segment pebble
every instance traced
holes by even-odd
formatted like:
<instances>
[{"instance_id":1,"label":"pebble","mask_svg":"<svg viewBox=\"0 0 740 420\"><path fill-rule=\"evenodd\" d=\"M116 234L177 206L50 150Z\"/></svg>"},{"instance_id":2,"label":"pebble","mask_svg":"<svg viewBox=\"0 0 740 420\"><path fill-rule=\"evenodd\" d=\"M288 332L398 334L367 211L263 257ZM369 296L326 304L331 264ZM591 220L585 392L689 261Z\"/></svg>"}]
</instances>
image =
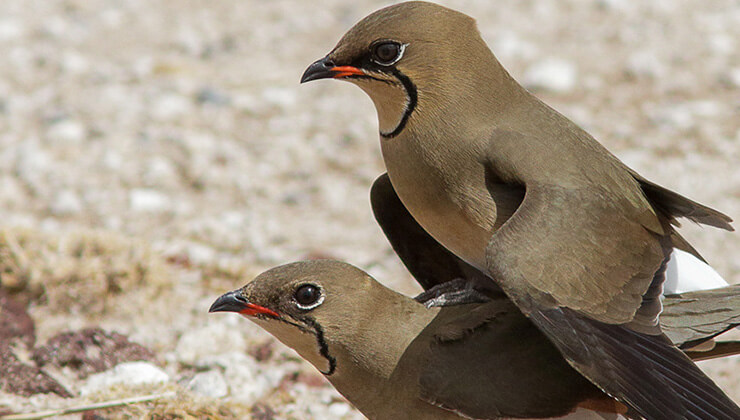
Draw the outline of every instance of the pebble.
<instances>
[{"instance_id":1,"label":"pebble","mask_svg":"<svg viewBox=\"0 0 740 420\"><path fill-rule=\"evenodd\" d=\"M131 210L135 212L148 213L152 213L163 212L169 210L171 206L170 200L167 196L160 192L152 189L134 189L129 194L129 199Z\"/></svg>"},{"instance_id":2,"label":"pebble","mask_svg":"<svg viewBox=\"0 0 740 420\"><path fill-rule=\"evenodd\" d=\"M737 88L740 88L740 67L730 69L727 73L726 76L727 81L732 85Z\"/></svg>"},{"instance_id":3,"label":"pebble","mask_svg":"<svg viewBox=\"0 0 740 420\"><path fill-rule=\"evenodd\" d=\"M25 29L21 23L17 20L7 19L2 19L0 22L0 41L11 41L20 38L24 35Z\"/></svg>"},{"instance_id":4,"label":"pebble","mask_svg":"<svg viewBox=\"0 0 740 420\"><path fill-rule=\"evenodd\" d=\"M296 94L294 89L283 88L279 88L271 87L263 90L262 94L262 98L268 103L275 106L283 108L293 105L296 101Z\"/></svg>"},{"instance_id":5,"label":"pebble","mask_svg":"<svg viewBox=\"0 0 740 420\"><path fill-rule=\"evenodd\" d=\"M151 109L153 117L161 121L167 121L176 119L185 115L191 110L191 103L189 99L183 95L172 93L160 95L154 102Z\"/></svg>"},{"instance_id":6,"label":"pebble","mask_svg":"<svg viewBox=\"0 0 740 420\"><path fill-rule=\"evenodd\" d=\"M190 381L187 386L188 389L196 393L213 398L222 398L227 396L229 392L229 387L222 373L217 370L209 370L209 371L197 373Z\"/></svg>"},{"instance_id":7,"label":"pebble","mask_svg":"<svg viewBox=\"0 0 740 420\"><path fill-rule=\"evenodd\" d=\"M146 362L129 362L120 364L110 370L90 376L82 387L80 391L83 396L91 394L111 387L116 385L133 386L148 384L166 383L170 380L169 375L161 369L153 364Z\"/></svg>"},{"instance_id":8,"label":"pebble","mask_svg":"<svg viewBox=\"0 0 740 420\"><path fill-rule=\"evenodd\" d=\"M627 59L625 70L627 74L637 77L659 78L665 71L664 66L654 51L648 50L646 51L637 51L632 53Z\"/></svg>"},{"instance_id":9,"label":"pebble","mask_svg":"<svg viewBox=\"0 0 740 420\"><path fill-rule=\"evenodd\" d=\"M492 40L494 43L494 51L497 57L502 60L510 58L519 58L527 60L531 60L537 56L538 51L535 45L522 39L519 35L510 31L506 31L495 36Z\"/></svg>"},{"instance_id":10,"label":"pebble","mask_svg":"<svg viewBox=\"0 0 740 420\"><path fill-rule=\"evenodd\" d=\"M83 203L75 191L67 189L58 192L51 206L51 212L56 215L60 216L80 213L83 209Z\"/></svg>"},{"instance_id":11,"label":"pebble","mask_svg":"<svg viewBox=\"0 0 740 420\"><path fill-rule=\"evenodd\" d=\"M263 369L257 361L240 351L231 351L218 354L201 359L196 366L200 368L221 369L225 380L228 385L230 398L247 405L252 404L278 386L285 375L288 368L284 366ZM215 341L208 341L211 345Z\"/></svg>"},{"instance_id":12,"label":"pebble","mask_svg":"<svg viewBox=\"0 0 740 420\"><path fill-rule=\"evenodd\" d=\"M239 321L247 321L235 314L217 314L209 317L209 323L201 327L191 329L182 334L174 350L180 363L193 364L200 363L206 357L228 352L245 352L247 348L247 343L241 329L242 325L234 325ZM246 325L246 322L239 322ZM218 343L217 347L214 343Z\"/></svg>"},{"instance_id":13,"label":"pebble","mask_svg":"<svg viewBox=\"0 0 740 420\"><path fill-rule=\"evenodd\" d=\"M527 88L538 89L559 93L565 93L571 91L575 86L577 74L576 66L569 61L557 58L548 58L530 65L525 72L523 78L523 83Z\"/></svg>"},{"instance_id":14,"label":"pebble","mask_svg":"<svg viewBox=\"0 0 740 420\"><path fill-rule=\"evenodd\" d=\"M80 122L68 119L64 119L51 125L47 133L48 140L51 142L58 142L79 143L86 137L86 129Z\"/></svg>"}]
</instances>

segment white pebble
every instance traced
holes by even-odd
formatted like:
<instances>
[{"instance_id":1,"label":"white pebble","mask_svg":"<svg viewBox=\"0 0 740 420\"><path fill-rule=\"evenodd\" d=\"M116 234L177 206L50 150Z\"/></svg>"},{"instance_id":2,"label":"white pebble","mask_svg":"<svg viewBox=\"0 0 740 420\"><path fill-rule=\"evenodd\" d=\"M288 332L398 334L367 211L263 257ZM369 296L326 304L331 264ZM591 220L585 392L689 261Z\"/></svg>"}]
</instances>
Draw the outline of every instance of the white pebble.
<instances>
[{"instance_id":1,"label":"white pebble","mask_svg":"<svg viewBox=\"0 0 740 420\"><path fill-rule=\"evenodd\" d=\"M132 211L146 213L150 213L163 212L167 210L171 207L170 200L167 196L155 190L149 189L135 189L130 192L129 196L130 206Z\"/></svg>"},{"instance_id":2,"label":"white pebble","mask_svg":"<svg viewBox=\"0 0 740 420\"><path fill-rule=\"evenodd\" d=\"M18 20L4 19L0 21L0 40L7 41L19 38L24 35L25 30L22 24Z\"/></svg>"},{"instance_id":3,"label":"white pebble","mask_svg":"<svg viewBox=\"0 0 740 420\"><path fill-rule=\"evenodd\" d=\"M169 375L158 367L150 363L138 361L140 362L130 362L117 365L112 369L89 377L81 389L81 395L87 395L117 385L134 386L148 384L164 383L169 381Z\"/></svg>"},{"instance_id":4,"label":"white pebble","mask_svg":"<svg viewBox=\"0 0 740 420\"><path fill-rule=\"evenodd\" d=\"M56 123L52 124L47 132L48 139L52 142L59 142L78 143L82 141L86 134L86 129L82 124L74 120L69 119L65 119Z\"/></svg>"},{"instance_id":5,"label":"white pebble","mask_svg":"<svg viewBox=\"0 0 740 420\"><path fill-rule=\"evenodd\" d=\"M188 389L196 393L213 398L222 398L228 395L229 391L229 388L223 374L217 370L210 370L205 372L201 372L195 375L187 385Z\"/></svg>"},{"instance_id":6,"label":"white pebble","mask_svg":"<svg viewBox=\"0 0 740 420\"><path fill-rule=\"evenodd\" d=\"M707 43L710 49L716 54L722 56L729 55L735 51L735 42L733 37L726 34L723 33L719 34L714 34L709 37Z\"/></svg>"},{"instance_id":7,"label":"white pebble","mask_svg":"<svg viewBox=\"0 0 740 420\"><path fill-rule=\"evenodd\" d=\"M350 413L352 409L348 404L344 403L334 403L329 405L328 410L330 414L331 414L333 418L338 418L346 415Z\"/></svg>"},{"instance_id":8,"label":"white pebble","mask_svg":"<svg viewBox=\"0 0 740 420\"><path fill-rule=\"evenodd\" d=\"M64 215L80 213L83 209L83 204L79 197L75 191L66 189L58 192L51 206L51 211L56 215Z\"/></svg>"},{"instance_id":9,"label":"white pebble","mask_svg":"<svg viewBox=\"0 0 740 420\"><path fill-rule=\"evenodd\" d=\"M665 67L653 51L645 50L647 51L636 51L629 56L626 63L626 72L633 76L643 76L651 78L658 78L664 73Z\"/></svg>"},{"instance_id":10,"label":"white pebble","mask_svg":"<svg viewBox=\"0 0 740 420\"><path fill-rule=\"evenodd\" d=\"M193 364L200 361L206 357L229 352L241 352L245 351L247 346L244 336L241 332L240 328L229 325L225 322L228 318L238 318L238 316L230 314L219 314L223 320L219 320L216 316L212 316L212 322L203 327L190 329L181 336L178 342L175 350L180 362L188 364ZM203 307L203 312L205 315L207 308ZM218 342L218 346L213 345Z\"/></svg>"},{"instance_id":11,"label":"white pebble","mask_svg":"<svg viewBox=\"0 0 740 420\"><path fill-rule=\"evenodd\" d=\"M531 59L535 57L537 53L537 49L535 45L522 39L515 32L506 31L496 36L493 50L499 59L507 59L514 58Z\"/></svg>"},{"instance_id":12,"label":"white pebble","mask_svg":"<svg viewBox=\"0 0 740 420\"><path fill-rule=\"evenodd\" d=\"M191 108L191 103L189 99L179 94L164 94L156 99L152 107L152 115L158 120L162 121L171 120L182 116L188 113Z\"/></svg>"},{"instance_id":13,"label":"white pebble","mask_svg":"<svg viewBox=\"0 0 740 420\"><path fill-rule=\"evenodd\" d=\"M262 91L262 96L265 101L275 106L284 108L293 105L296 101L296 95L294 89L280 88L268 88Z\"/></svg>"},{"instance_id":14,"label":"white pebble","mask_svg":"<svg viewBox=\"0 0 740 420\"><path fill-rule=\"evenodd\" d=\"M575 86L577 72L575 65L568 61L556 58L548 58L532 64L525 72L523 78L524 84L529 88L542 89L554 92L563 93L572 90Z\"/></svg>"},{"instance_id":15,"label":"white pebble","mask_svg":"<svg viewBox=\"0 0 740 420\"><path fill-rule=\"evenodd\" d=\"M727 74L727 80L734 86L740 88L740 67L736 67L729 70Z\"/></svg>"},{"instance_id":16,"label":"white pebble","mask_svg":"<svg viewBox=\"0 0 740 420\"><path fill-rule=\"evenodd\" d=\"M247 405L252 404L279 385L286 372L279 368L262 369L256 361L241 351L237 352L231 352L209 357L199 361L198 366L204 366L222 369L230 391L230 396L235 400Z\"/></svg>"}]
</instances>

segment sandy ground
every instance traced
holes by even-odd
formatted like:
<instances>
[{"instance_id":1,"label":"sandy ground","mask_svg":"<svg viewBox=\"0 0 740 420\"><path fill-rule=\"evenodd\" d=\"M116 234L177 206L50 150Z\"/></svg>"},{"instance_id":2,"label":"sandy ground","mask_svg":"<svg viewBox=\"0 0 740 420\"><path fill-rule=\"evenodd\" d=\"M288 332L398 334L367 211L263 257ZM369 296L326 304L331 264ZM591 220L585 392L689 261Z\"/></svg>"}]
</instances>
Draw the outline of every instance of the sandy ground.
<instances>
[{"instance_id":1,"label":"sandy ground","mask_svg":"<svg viewBox=\"0 0 740 420\"><path fill-rule=\"evenodd\" d=\"M164 388L182 391L181 397L202 405L233 404L216 416L296 418L356 418L360 417L315 372L257 328L235 316L208 316L207 307L218 294L242 285L261 269L313 255L331 256L358 265L392 287L410 294L419 290L396 259L372 218L367 189L384 168L379 152L375 111L364 93L349 84L323 81L301 86L297 83L305 66L325 54L354 22L387 2L328 0L319 7L310 2L293 0L194 1L3 0L0 7L0 229L25 239L26 267L46 267L30 279L46 291L44 300L20 286L36 322L38 343L61 331L99 325L120 332L155 351L170 380ZM740 219L740 2L728 0L697 2L676 0L502 1L490 2L458 1L441 2L476 17L483 35L504 65L544 100L586 128L619 157L648 178ZM740 235L687 225L682 231L729 282L740 283ZM145 267L159 267L116 290L86 286L95 273L111 271L128 257ZM89 255L66 254L63 244L78 240L82 234L116 244L110 264L85 269ZM699 364L736 400L740 401L740 358ZM95 398L20 397L0 393L0 405L24 411L65 406ZM205 391L191 384L196 374L212 371L226 384L225 394ZM86 383L61 371L52 373L76 395ZM117 396L140 395L136 388L117 392ZM61 274L58 261L67 261L69 270Z\"/></svg>"}]
</instances>

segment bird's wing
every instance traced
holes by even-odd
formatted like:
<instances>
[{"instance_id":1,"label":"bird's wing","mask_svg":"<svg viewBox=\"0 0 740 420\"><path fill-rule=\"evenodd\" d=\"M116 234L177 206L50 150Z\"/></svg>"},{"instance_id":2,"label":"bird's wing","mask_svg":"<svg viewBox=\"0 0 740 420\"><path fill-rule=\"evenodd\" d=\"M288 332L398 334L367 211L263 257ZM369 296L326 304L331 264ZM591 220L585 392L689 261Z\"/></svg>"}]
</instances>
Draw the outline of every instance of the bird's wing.
<instances>
[{"instance_id":1,"label":"bird's wing","mask_svg":"<svg viewBox=\"0 0 740 420\"><path fill-rule=\"evenodd\" d=\"M502 297L483 304L444 307L426 331L432 335L419 379L421 398L431 403L463 414L469 418L523 417L528 418L553 417L567 414L586 400L604 401L608 404L613 401L567 364L552 343L506 298Z\"/></svg>"},{"instance_id":2,"label":"bird's wing","mask_svg":"<svg viewBox=\"0 0 740 420\"><path fill-rule=\"evenodd\" d=\"M553 343L506 297L499 296L483 304L445 306L426 330L433 339L425 352L419 379L420 391L424 400L473 418L510 417L547 417L565 414L578 406L588 406L587 400L604 410L622 411L623 407L615 403L568 364ZM666 296L666 308L661 317L667 325L667 333L675 342L691 346L722 333L739 322L736 300L740 298L740 286ZM706 385L706 379L691 366L685 379L670 366L663 372L664 366L645 363L642 347L662 349L671 346L651 337L641 337L628 329L624 331L617 329L618 333L628 337L627 345L636 347L623 360L623 364L635 363L650 375L670 375L663 381L684 380ZM739 342L720 342L714 347L690 352L690 358L699 360L736 354L740 348ZM601 332L594 333L579 320L566 320L566 325L574 325L584 331L586 349L592 349L592 356L602 357L604 344L599 342ZM611 367L615 376L621 375L624 367L612 362ZM609 344L622 339L618 334ZM666 402L649 402L657 407ZM635 375L626 370L625 375Z\"/></svg>"},{"instance_id":3,"label":"bird's wing","mask_svg":"<svg viewBox=\"0 0 740 420\"><path fill-rule=\"evenodd\" d=\"M642 416L649 419L740 419L740 408L715 385L685 354L666 339L637 332L623 325L612 325L599 322L566 308L545 309L530 312L530 318L550 339L574 368L605 392L628 405Z\"/></svg>"},{"instance_id":4,"label":"bird's wing","mask_svg":"<svg viewBox=\"0 0 740 420\"><path fill-rule=\"evenodd\" d=\"M486 251L488 272L512 299L528 314L528 307L541 309L566 307L602 322L612 324L632 323L645 330L655 325L660 311L659 292L670 244L661 244L663 237L647 229L622 211L622 207L630 207L629 203L619 203L617 198L607 196L610 192L594 190L599 186L583 189L569 189L551 185L528 185L523 202L516 212L493 236Z\"/></svg>"},{"instance_id":5,"label":"bird's wing","mask_svg":"<svg viewBox=\"0 0 740 420\"><path fill-rule=\"evenodd\" d=\"M718 211L689 199L677 193L660 186L644 178L631 169L625 166L625 169L639 182L640 186L652 204L654 206L665 215L670 218L674 224L678 225L673 219L677 217L683 217L697 223L716 227L730 231L734 230L731 225L732 219L728 216Z\"/></svg>"},{"instance_id":6,"label":"bird's wing","mask_svg":"<svg viewBox=\"0 0 740 420\"><path fill-rule=\"evenodd\" d=\"M449 251L428 234L415 220L400 200L395 191L387 174L382 174L373 184L370 195L373 212L376 219L391 245L393 249L420 285L426 290L455 279L461 279L470 280L487 278L487 276Z\"/></svg>"},{"instance_id":7,"label":"bird's wing","mask_svg":"<svg viewBox=\"0 0 740 420\"><path fill-rule=\"evenodd\" d=\"M733 220L728 216L718 211L696 202L652 182L646 179L624 164L624 168L639 184L641 189L653 207L676 227L681 225L675 218L686 218L696 223L712 226L731 231L735 230L730 224ZM674 247L689 253L704 261L703 257L682 237L676 231L672 229L671 238Z\"/></svg>"},{"instance_id":8,"label":"bird's wing","mask_svg":"<svg viewBox=\"0 0 740 420\"><path fill-rule=\"evenodd\" d=\"M573 367L601 389L651 419L711 418L724 419L740 418L740 409L674 345L654 328L661 306L659 300L666 260L670 250L670 238L648 229L634 217L632 202L625 202L594 185L585 190L532 183L526 185L525 198L517 211L493 236L487 249L487 264L490 274L516 304L550 340Z\"/></svg>"},{"instance_id":9,"label":"bird's wing","mask_svg":"<svg viewBox=\"0 0 740 420\"><path fill-rule=\"evenodd\" d=\"M666 296L663 302L664 309L660 317L662 329L672 342L679 344L682 349L692 348L705 341L713 338L734 327L740 325L740 284L721 288L684 293Z\"/></svg>"}]
</instances>

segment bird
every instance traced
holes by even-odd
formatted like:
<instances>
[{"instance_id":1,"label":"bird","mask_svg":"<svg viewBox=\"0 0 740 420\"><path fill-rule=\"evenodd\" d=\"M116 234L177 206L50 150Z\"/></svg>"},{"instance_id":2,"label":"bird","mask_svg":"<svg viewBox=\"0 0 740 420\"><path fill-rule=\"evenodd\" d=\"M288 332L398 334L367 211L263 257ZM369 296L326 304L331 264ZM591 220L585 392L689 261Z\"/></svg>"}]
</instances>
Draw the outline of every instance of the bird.
<instances>
[{"instance_id":1,"label":"bird","mask_svg":"<svg viewBox=\"0 0 740 420\"><path fill-rule=\"evenodd\" d=\"M241 288L224 294L214 301L208 312L236 312L253 321L312 364L359 410L370 419L551 418L624 418L630 416L629 408L602 391L567 363L554 345L506 295L500 292L484 292L477 303L440 303L439 297L455 292L454 288L425 292L413 299L389 289L355 266L334 260L311 260L285 264L264 272ZM694 347L740 324L740 285L667 296L664 315L673 328L665 331L674 342L681 344L690 341ZM695 360L740 353L740 342L719 342L712 350L685 353ZM459 282L462 288L470 283Z\"/></svg>"},{"instance_id":2,"label":"bird","mask_svg":"<svg viewBox=\"0 0 740 420\"><path fill-rule=\"evenodd\" d=\"M490 288L501 290L556 347L568 364L603 391L648 419L740 418L740 408L692 364L676 346L663 346L668 340L660 325L661 299L667 282L666 267L680 260L703 273L711 272L703 257L677 231L679 218L732 231L731 217L649 181L627 166L584 130L527 91L501 65L481 37L473 17L427 2L404 2L378 10L353 25L326 56L309 65L300 82L331 78L352 82L368 94L377 110L381 150L387 172L378 179L388 196L394 196L420 229L430 252L445 256L447 272L464 271ZM382 226L394 248L418 248L400 232L388 233L395 221ZM463 293L450 297L461 301L476 299Z\"/></svg>"}]
</instances>

